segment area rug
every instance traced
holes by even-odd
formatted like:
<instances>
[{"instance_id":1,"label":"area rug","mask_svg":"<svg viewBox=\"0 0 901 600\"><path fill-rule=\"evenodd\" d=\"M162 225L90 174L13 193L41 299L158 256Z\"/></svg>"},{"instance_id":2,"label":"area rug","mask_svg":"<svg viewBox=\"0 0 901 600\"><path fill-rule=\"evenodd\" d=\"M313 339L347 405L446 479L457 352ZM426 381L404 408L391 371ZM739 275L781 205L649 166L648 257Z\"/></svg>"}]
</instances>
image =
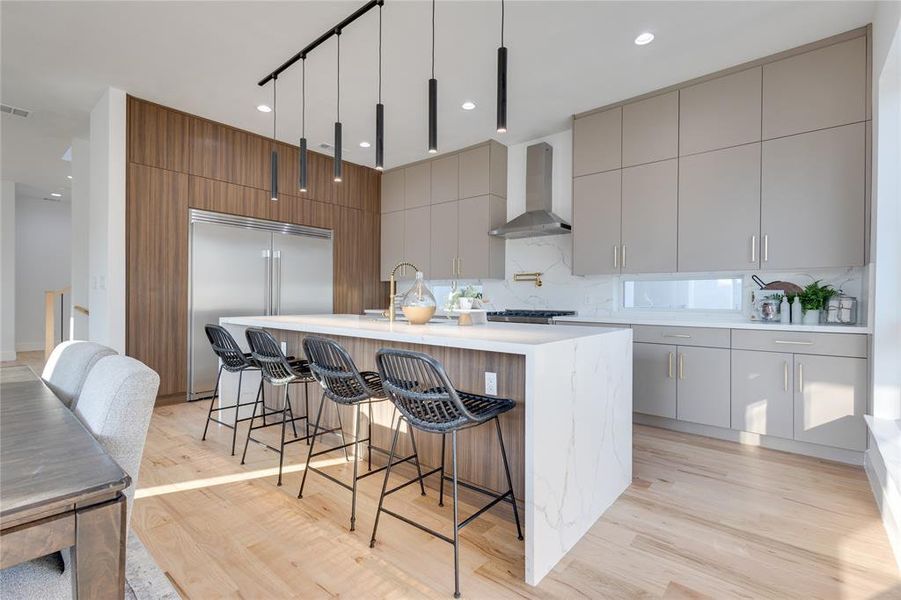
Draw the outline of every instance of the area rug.
<instances>
[{"instance_id":1,"label":"area rug","mask_svg":"<svg viewBox=\"0 0 901 600\"><path fill-rule=\"evenodd\" d=\"M143 544L133 531L129 531L127 541L126 568L126 598L137 600L180 600L180 596L170 581L153 559Z\"/></svg>"}]
</instances>

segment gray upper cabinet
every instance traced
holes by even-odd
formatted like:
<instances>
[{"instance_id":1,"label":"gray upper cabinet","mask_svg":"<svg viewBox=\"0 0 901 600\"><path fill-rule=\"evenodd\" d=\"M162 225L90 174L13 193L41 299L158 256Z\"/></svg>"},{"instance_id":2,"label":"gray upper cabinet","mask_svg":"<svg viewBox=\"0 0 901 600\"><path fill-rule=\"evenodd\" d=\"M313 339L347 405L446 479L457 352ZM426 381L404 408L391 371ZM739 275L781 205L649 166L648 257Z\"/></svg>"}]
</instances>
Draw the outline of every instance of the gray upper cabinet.
<instances>
[{"instance_id":1,"label":"gray upper cabinet","mask_svg":"<svg viewBox=\"0 0 901 600\"><path fill-rule=\"evenodd\" d=\"M867 62L866 37L861 37L767 64L763 68L763 138L767 139L862 121L867 118Z\"/></svg>"},{"instance_id":2,"label":"gray upper cabinet","mask_svg":"<svg viewBox=\"0 0 901 600\"><path fill-rule=\"evenodd\" d=\"M866 149L864 123L859 123L764 142L762 154L762 185L761 232L763 236L761 267L773 269L853 266L864 264Z\"/></svg>"},{"instance_id":3,"label":"gray upper cabinet","mask_svg":"<svg viewBox=\"0 0 901 600\"><path fill-rule=\"evenodd\" d=\"M795 354L794 431L795 440L861 451L866 449L866 427L863 416L867 406L867 363L866 359Z\"/></svg>"},{"instance_id":4,"label":"gray upper cabinet","mask_svg":"<svg viewBox=\"0 0 901 600\"><path fill-rule=\"evenodd\" d=\"M730 427L731 418L730 397L730 353L729 349L678 346L677 366L677 406L676 417L680 420L726 428Z\"/></svg>"},{"instance_id":5,"label":"gray upper cabinet","mask_svg":"<svg viewBox=\"0 0 901 600\"><path fill-rule=\"evenodd\" d=\"M428 275L430 279L451 279L455 277L458 253L458 225L459 201L453 201L440 204L434 204L431 208L431 238L430 245L431 249L430 260L431 271Z\"/></svg>"},{"instance_id":6,"label":"gray upper cabinet","mask_svg":"<svg viewBox=\"0 0 901 600\"><path fill-rule=\"evenodd\" d=\"M717 271L758 268L760 252L760 143L746 145L683 157L679 161L678 271L685 272Z\"/></svg>"},{"instance_id":7,"label":"gray upper cabinet","mask_svg":"<svg viewBox=\"0 0 901 600\"><path fill-rule=\"evenodd\" d=\"M486 144L460 153L460 198L466 198L487 195L490 191L491 170L490 165L490 147Z\"/></svg>"},{"instance_id":8,"label":"gray upper cabinet","mask_svg":"<svg viewBox=\"0 0 901 600\"><path fill-rule=\"evenodd\" d=\"M679 97L677 91L667 93L624 105L622 119L622 159L623 167L632 166L676 157L678 153Z\"/></svg>"},{"instance_id":9,"label":"gray upper cabinet","mask_svg":"<svg viewBox=\"0 0 901 600\"><path fill-rule=\"evenodd\" d=\"M458 232L458 251L457 276L463 278L500 279L504 278L505 242L502 238L489 236L488 231L503 224L506 219L506 203L504 199L496 196L488 196L463 199L459 201Z\"/></svg>"},{"instance_id":10,"label":"gray upper cabinet","mask_svg":"<svg viewBox=\"0 0 901 600\"><path fill-rule=\"evenodd\" d=\"M660 162L623 169L622 174L622 201L620 266L623 273L661 273L676 271L677 192L678 184L677 159L672 159Z\"/></svg>"},{"instance_id":11,"label":"gray upper cabinet","mask_svg":"<svg viewBox=\"0 0 901 600\"><path fill-rule=\"evenodd\" d=\"M633 346L633 408L635 412L676 419L676 346L635 342Z\"/></svg>"},{"instance_id":12,"label":"gray upper cabinet","mask_svg":"<svg viewBox=\"0 0 901 600\"><path fill-rule=\"evenodd\" d=\"M430 269L430 237L431 227L430 206L404 210L404 259L414 264L429 277ZM408 269L405 274L406 278L412 278L415 274Z\"/></svg>"},{"instance_id":13,"label":"gray upper cabinet","mask_svg":"<svg viewBox=\"0 0 901 600\"><path fill-rule=\"evenodd\" d=\"M602 172L620 168L622 164L622 107L617 107L609 110L574 119L573 126L573 176L578 176Z\"/></svg>"},{"instance_id":14,"label":"gray upper cabinet","mask_svg":"<svg viewBox=\"0 0 901 600\"><path fill-rule=\"evenodd\" d=\"M739 350L732 350L731 427L737 430L792 439L794 434L794 411L793 398L794 380L793 355L788 353L777 353Z\"/></svg>"},{"instance_id":15,"label":"gray upper cabinet","mask_svg":"<svg viewBox=\"0 0 901 600\"><path fill-rule=\"evenodd\" d=\"M382 281L387 281L394 266L404 260L404 210L382 214L380 234L381 238L380 268Z\"/></svg>"},{"instance_id":16,"label":"gray upper cabinet","mask_svg":"<svg viewBox=\"0 0 901 600\"><path fill-rule=\"evenodd\" d=\"M734 146L761 140L761 68L757 67L681 89L679 103L679 155L690 154Z\"/></svg>"},{"instance_id":17,"label":"gray upper cabinet","mask_svg":"<svg viewBox=\"0 0 901 600\"><path fill-rule=\"evenodd\" d=\"M431 167L429 162L424 162L405 168L405 207L406 209L430 205L431 187Z\"/></svg>"},{"instance_id":18,"label":"gray upper cabinet","mask_svg":"<svg viewBox=\"0 0 901 600\"><path fill-rule=\"evenodd\" d=\"M430 161L431 169L431 190L430 203L435 204L452 201L459 199L459 155L455 154Z\"/></svg>"},{"instance_id":19,"label":"gray upper cabinet","mask_svg":"<svg viewBox=\"0 0 901 600\"><path fill-rule=\"evenodd\" d=\"M381 212L384 213L403 210L405 206L404 194L405 182L405 176L403 168L385 172L381 175Z\"/></svg>"},{"instance_id":20,"label":"gray upper cabinet","mask_svg":"<svg viewBox=\"0 0 901 600\"><path fill-rule=\"evenodd\" d=\"M619 256L621 237L621 169L577 178L573 182L573 273L579 275L620 273Z\"/></svg>"}]
</instances>

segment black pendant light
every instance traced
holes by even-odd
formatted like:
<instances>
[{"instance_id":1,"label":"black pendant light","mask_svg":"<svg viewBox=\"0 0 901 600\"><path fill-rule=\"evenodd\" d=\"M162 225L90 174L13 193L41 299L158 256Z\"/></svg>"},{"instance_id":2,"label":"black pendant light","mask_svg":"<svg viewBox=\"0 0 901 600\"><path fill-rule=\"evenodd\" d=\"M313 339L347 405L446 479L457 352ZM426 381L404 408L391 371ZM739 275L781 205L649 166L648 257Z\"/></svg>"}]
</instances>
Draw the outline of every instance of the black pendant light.
<instances>
[{"instance_id":1,"label":"black pendant light","mask_svg":"<svg viewBox=\"0 0 901 600\"><path fill-rule=\"evenodd\" d=\"M504 0L501 0L501 44L497 52L497 133L505 133L507 130L507 49L504 45L504 32L505 10Z\"/></svg>"},{"instance_id":2,"label":"black pendant light","mask_svg":"<svg viewBox=\"0 0 901 600\"><path fill-rule=\"evenodd\" d=\"M340 42L341 30L337 28L335 32L337 43L337 67L336 71L337 88L336 120L334 131L334 182L342 182L342 126L340 120Z\"/></svg>"},{"instance_id":3,"label":"black pendant light","mask_svg":"<svg viewBox=\"0 0 901 600\"><path fill-rule=\"evenodd\" d=\"M305 57L303 57L302 62L301 92L302 98L302 134L299 143L299 188L300 192L307 192L307 180L308 176L307 163L307 141L305 135Z\"/></svg>"},{"instance_id":4,"label":"black pendant light","mask_svg":"<svg viewBox=\"0 0 901 600\"><path fill-rule=\"evenodd\" d=\"M432 38L431 61L431 77L428 83L428 92L429 98L428 115L429 119L428 128L428 153L437 153L438 148L437 137L437 80L435 77L435 14L436 0L432 0Z\"/></svg>"},{"instance_id":5,"label":"black pendant light","mask_svg":"<svg viewBox=\"0 0 901 600\"><path fill-rule=\"evenodd\" d=\"M378 69L378 102L376 106L376 125L375 158L375 169L381 171L384 169L384 106L381 99L382 81L382 5L379 5L379 18Z\"/></svg>"},{"instance_id":6,"label":"black pendant light","mask_svg":"<svg viewBox=\"0 0 901 600\"><path fill-rule=\"evenodd\" d=\"M273 104L272 108L273 118L273 143L271 155L271 201L278 201L278 159L276 135L277 129L276 130L277 123L276 119L277 111L277 77L273 77Z\"/></svg>"}]
</instances>

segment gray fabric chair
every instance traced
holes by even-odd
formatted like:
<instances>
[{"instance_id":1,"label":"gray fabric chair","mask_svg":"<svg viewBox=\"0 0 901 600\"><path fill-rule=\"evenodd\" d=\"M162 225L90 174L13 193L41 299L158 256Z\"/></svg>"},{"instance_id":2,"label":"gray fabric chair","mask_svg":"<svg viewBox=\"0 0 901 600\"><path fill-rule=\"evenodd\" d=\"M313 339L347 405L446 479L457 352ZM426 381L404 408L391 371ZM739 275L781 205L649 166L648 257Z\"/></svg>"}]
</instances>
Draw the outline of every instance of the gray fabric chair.
<instances>
[{"instance_id":1,"label":"gray fabric chair","mask_svg":"<svg viewBox=\"0 0 901 600\"><path fill-rule=\"evenodd\" d=\"M86 378L91 369L101 358L117 354L115 350L94 342L82 341L68 341L60 344L54 349L49 358L42 373L42 379L70 409L74 409Z\"/></svg>"},{"instance_id":2,"label":"gray fabric chair","mask_svg":"<svg viewBox=\"0 0 901 600\"><path fill-rule=\"evenodd\" d=\"M139 468L151 416L159 384L159 376L147 366L132 358L116 355L101 357L90 371L82 387L75 413L106 450L131 477L132 483L125 492L127 499L127 523L130 518L135 486L138 480ZM46 600L71 597L71 570L62 566L68 562L68 551L56 553L0 571L0 598L8 598Z\"/></svg>"}]
</instances>

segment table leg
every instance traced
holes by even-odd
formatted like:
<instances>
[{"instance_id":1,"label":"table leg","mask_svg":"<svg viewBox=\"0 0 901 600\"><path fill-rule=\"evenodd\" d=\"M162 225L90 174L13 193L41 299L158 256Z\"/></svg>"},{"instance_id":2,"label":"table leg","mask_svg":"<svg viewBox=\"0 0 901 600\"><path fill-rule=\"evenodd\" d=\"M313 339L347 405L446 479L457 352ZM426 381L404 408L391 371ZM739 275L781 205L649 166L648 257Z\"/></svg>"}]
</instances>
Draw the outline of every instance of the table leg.
<instances>
[{"instance_id":1,"label":"table leg","mask_svg":"<svg viewBox=\"0 0 901 600\"><path fill-rule=\"evenodd\" d=\"M76 543L71 549L73 598L77 600L94 599L123 599L125 587L126 505L125 496L120 494L117 499L105 503L76 510Z\"/></svg>"}]
</instances>

